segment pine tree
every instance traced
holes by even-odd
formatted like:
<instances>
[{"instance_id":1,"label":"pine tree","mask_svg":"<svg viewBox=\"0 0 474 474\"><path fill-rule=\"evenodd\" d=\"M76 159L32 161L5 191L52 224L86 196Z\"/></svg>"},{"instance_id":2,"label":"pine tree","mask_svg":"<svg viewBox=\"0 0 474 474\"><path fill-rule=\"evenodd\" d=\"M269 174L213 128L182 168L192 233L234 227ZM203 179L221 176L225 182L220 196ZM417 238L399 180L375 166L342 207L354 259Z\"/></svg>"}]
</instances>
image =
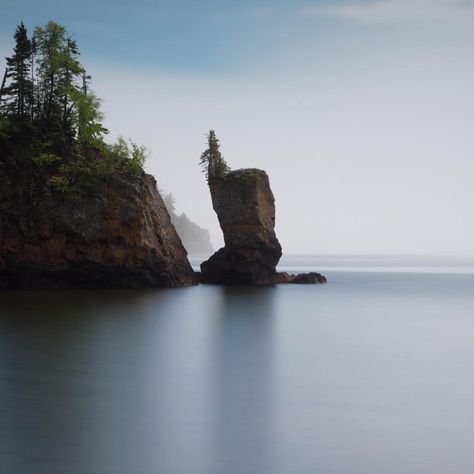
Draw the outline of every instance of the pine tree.
<instances>
[{"instance_id":1,"label":"pine tree","mask_svg":"<svg viewBox=\"0 0 474 474\"><path fill-rule=\"evenodd\" d=\"M76 137L82 146L95 146L107 131L101 124L102 116L100 109L100 102L88 88L90 77L78 60L79 52L77 44L62 26L54 22L50 22L43 28L35 28L35 40L37 44L37 72L36 99L38 111L38 117L43 124L49 135L55 134L55 143L61 142L65 148L73 146Z\"/></svg>"},{"instance_id":2,"label":"pine tree","mask_svg":"<svg viewBox=\"0 0 474 474\"><path fill-rule=\"evenodd\" d=\"M7 76L8 72L8 68L5 68L2 81L0 85L0 108L4 91L6 84Z\"/></svg>"},{"instance_id":3,"label":"pine tree","mask_svg":"<svg viewBox=\"0 0 474 474\"><path fill-rule=\"evenodd\" d=\"M15 43L14 54L10 57L6 58L7 66L6 79L10 81L7 86L3 88L2 95L5 99L2 109L5 115L23 119L30 115L33 102L33 84L30 78L31 60L33 49L32 41L28 37L27 30L22 22L17 28L14 35Z\"/></svg>"},{"instance_id":4,"label":"pine tree","mask_svg":"<svg viewBox=\"0 0 474 474\"><path fill-rule=\"evenodd\" d=\"M74 129L73 110L76 105L73 99L75 93L81 89L77 84L77 80L83 74L83 69L78 60L79 52L76 42L70 37L68 37L61 57L62 62L59 83L59 92L61 95L62 107L61 118L63 130L69 142L73 140L75 132Z\"/></svg>"},{"instance_id":5,"label":"pine tree","mask_svg":"<svg viewBox=\"0 0 474 474\"><path fill-rule=\"evenodd\" d=\"M64 53L66 41L66 32L65 28L54 22L50 21L44 28L38 26L35 30L34 37L38 49L37 64L37 76L38 80L37 89L37 102L39 118L48 123L57 122L61 122L61 105L60 80L64 62Z\"/></svg>"},{"instance_id":6,"label":"pine tree","mask_svg":"<svg viewBox=\"0 0 474 474\"><path fill-rule=\"evenodd\" d=\"M31 40L31 55L30 59L31 81L32 92L31 96L30 119L32 123L35 118L37 112L36 101L36 95L35 72L35 66L36 54L38 49L36 41L34 37Z\"/></svg>"},{"instance_id":7,"label":"pine tree","mask_svg":"<svg viewBox=\"0 0 474 474\"><path fill-rule=\"evenodd\" d=\"M131 149L127 144L125 156L121 156L114 147L106 144L103 137L108 131L102 124L103 116L100 110L100 102L90 87L91 78L79 61L79 49L76 42L63 26L51 21L43 27L37 27L31 41L22 22L15 31L15 49L11 57L7 59L5 74L0 74L0 147L6 143L14 149L18 156L55 156L90 160L91 169L98 166L93 160L99 156L105 157L102 164L122 166L132 174L138 175L142 170L146 155L144 149L131 142Z\"/></svg>"},{"instance_id":8,"label":"pine tree","mask_svg":"<svg viewBox=\"0 0 474 474\"><path fill-rule=\"evenodd\" d=\"M230 169L223 157L220 151L220 145L214 130L210 130L207 136L208 140L208 148L201 154L200 163L205 173L208 184L210 185L217 180L222 177L230 171Z\"/></svg>"}]
</instances>

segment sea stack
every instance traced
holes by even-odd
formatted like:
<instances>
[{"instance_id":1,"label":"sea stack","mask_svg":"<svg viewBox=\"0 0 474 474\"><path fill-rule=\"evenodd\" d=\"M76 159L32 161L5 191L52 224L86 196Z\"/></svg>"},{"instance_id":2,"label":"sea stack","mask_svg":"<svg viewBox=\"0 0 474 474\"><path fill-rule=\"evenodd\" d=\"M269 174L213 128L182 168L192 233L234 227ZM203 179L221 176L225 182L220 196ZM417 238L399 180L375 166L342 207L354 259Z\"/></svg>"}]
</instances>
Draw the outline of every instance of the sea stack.
<instances>
[{"instance_id":1,"label":"sea stack","mask_svg":"<svg viewBox=\"0 0 474 474\"><path fill-rule=\"evenodd\" d=\"M209 183L213 208L217 215L224 236L225 246L219 250L206 261L201 264L201 281L205 283L222 284L235 284L266 285L278 283L325 283L325 278L318 274L307 274L306 278L277 273L276 267L282 254L282 248L275 234L275 201L266 171L256 169L241 169L231 171Z\"/></svg>"},{"instance_id":2,"label":"sea stack","mask_svg":"<svg viewBox=\"0 0 474 474\"><path fill-rule=\"evenodd\" d=\"M210 189L213 208L217 214L224 237L225 246L219 250L208 260L201 264L201 281L209 283L232 284L270 284L274 282L276 272L275 268L282 254L281 246L274 232L275 218L274 196L270 188L268 176L264 171L256 169L243 169L229 172L224 176L210 183Z\"/></svg>"}]
</instances>

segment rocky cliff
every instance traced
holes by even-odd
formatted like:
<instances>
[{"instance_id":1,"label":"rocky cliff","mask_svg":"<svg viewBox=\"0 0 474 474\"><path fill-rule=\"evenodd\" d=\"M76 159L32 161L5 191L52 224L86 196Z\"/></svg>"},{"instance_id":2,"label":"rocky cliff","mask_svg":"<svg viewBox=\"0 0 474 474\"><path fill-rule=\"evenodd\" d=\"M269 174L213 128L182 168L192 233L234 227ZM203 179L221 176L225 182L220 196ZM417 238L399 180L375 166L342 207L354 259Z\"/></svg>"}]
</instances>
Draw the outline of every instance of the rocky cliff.
<instances>
[{"instance_id":1,"label":"rocky cliff","mask_svg":"<svg viewBox=\"0 0 474 474\"><path fill-rule=\"evenodd\" d=\"M219 250L208 260L201 264L201 281L206 283L225 284L252 284L259 285L279 283L321 283L325 281L324 277L316 273L303 276L296 276L276 273L276 266L282 254L281 246L275 234L275 200L269 184L269 177L264 171L256 169L233 170L210 184L212 203L224 235L225 246Z\"/></svg>"},{"instance_id":2,"label":"rocky cliff","mask_svg":"<svg viewBox=\"0 0 474 474\"><path fill-rule=\"evenodd\" d=\"M152 176L143 173L133 181L117 174L100 184L92 196L69 196L59 192L52 187L52 175L37 169L31 162L27 164L5 159L0 159L0 288L145 287L149 286L170 287L196 284L196 278L190 266L184 249L156 187L156 182Z\"/></svg>"}]
</instances>

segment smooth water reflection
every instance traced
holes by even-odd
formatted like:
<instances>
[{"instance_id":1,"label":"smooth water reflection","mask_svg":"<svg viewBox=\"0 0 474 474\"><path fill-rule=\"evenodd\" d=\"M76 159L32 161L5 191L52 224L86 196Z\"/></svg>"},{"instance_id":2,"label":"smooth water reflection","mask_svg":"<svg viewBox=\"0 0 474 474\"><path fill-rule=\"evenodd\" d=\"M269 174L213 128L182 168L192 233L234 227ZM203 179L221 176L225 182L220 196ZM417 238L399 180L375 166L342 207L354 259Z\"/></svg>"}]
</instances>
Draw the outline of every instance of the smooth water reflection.
<instances>
[{"instance_id":1,"label":"smooth water reflection","mask_svg":"<svg viewBox=\"0 0 474 474\"><path fill-rule=\"evenodd\" d=\"M188 289L132 291L25 292L0 294L0 472L7 474L76 474L175 473L179 474L304 473L471 473L474 465L471 443L474 436L474 380L471 375L474 358L474 275L449 275L333 273L325 286L281 286L273 288L225 288L205 285Z\"/></svg>"}]
</instances>

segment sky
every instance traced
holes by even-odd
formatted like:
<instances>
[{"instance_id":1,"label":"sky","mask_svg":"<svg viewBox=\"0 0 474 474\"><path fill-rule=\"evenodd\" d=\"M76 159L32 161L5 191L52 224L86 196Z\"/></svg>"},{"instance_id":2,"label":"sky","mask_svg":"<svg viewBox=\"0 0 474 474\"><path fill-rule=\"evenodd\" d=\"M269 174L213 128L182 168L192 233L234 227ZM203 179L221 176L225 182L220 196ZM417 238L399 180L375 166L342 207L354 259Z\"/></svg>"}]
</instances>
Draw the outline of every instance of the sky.
<instances>
[{"instance_id":1,"label":"sky","mask_svg":"<svg viewBox=\"0 0 474 474\"><path fill-rule=\"evenodd\" d=\"M256 167L267 170L276 200L277 233L285 254L436 255L474 256L474 0L236 0L111 0L74 2L66 0L0 0L0 58L10 54L14 27L22 20L30 30L52 19L64 25L80 45L82 62L93 77L93 88L101 99L112 141L120 135L142 144L150 151L146 170L155 176L161 190L174 194L177 210L209 230L216 249L223 241L203 174L198 166L199 156L206 147L206 133L213 128L221 142L221 150L231 168Z\"/></svg>"}]
</instances>

